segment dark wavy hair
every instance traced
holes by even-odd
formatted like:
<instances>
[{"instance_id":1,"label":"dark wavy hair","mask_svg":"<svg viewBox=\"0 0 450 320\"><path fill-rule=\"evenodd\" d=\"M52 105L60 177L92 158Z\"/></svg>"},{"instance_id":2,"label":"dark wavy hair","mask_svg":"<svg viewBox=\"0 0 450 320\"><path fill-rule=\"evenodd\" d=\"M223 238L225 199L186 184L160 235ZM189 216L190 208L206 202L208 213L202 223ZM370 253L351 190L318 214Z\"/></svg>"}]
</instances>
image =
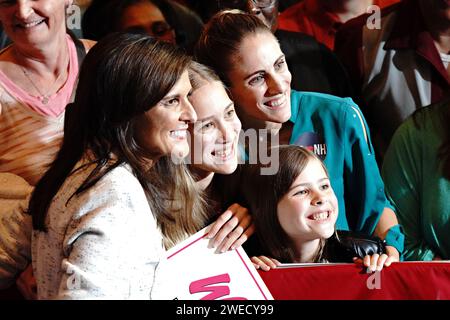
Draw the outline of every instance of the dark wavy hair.
<instances>
[{"instance_id":1,"label":"dark wavy hair","mask_svg":"<svg viewBox=\"0 0 450 320\"><path fill-rule=\"evenodd\" d=\"M239 49L241 43L247 35L265 32L273 36L271 30L258 18L254 15L237 10L226 10L215 14L205 26L203 31L194 49L195 60L213 69L218 75L227 87L231 87L231 83L227 75L231 70L235 64L234 58Z\"/></svg>"},{"instance_id":2,"label":"dark wavy hair","mask_svg":"<svg viewBox=\"0 0 450 320\"><path fill-rule=\"evenodd\" d=\"M278 219L277 210L278 203L281 199L289 190L294 181L305 169L310 160L315 160L320 162L328 177L328 172L322 161L313 153L304 148L293 145L284 145L272 148L270 152L279 152L279 169L275 174L269 175L261 175L261 168L270 165L254 164L247 164L242 167L241 178L241 194L244 199L244 203L252 214L256 229L256 234L259 240L263 254L274 258L284 262L293 262L296 256L292 241L283 229ZM321 243L314 262L320 262L325 242L324 239Z\"/></svg>"},{"instance_id":3,"label":"dark wavy hair","mask_svg":"<svg viewBox=\"0 0 450 320\"><path fill-rule=\"evenodd\" d=\"M193 191L188 179L180 179L186 169L181 165L174 165L170 160L163 157L149 171L147 162L155 157L154 153L141 147L136 138L136 123L151 108L156 105L167 94L188 68L191 62L190 58L173 45L157 41L149 36L117 33L108 36L96 44L87 55L82 64L74 103L66 108L63 143L55 160L35 188L30 201L29 211L33 218L33 229L45 231L45 220L51 201L73 169L76 164L88 151L92 160L89 164L95 164L95 168L73 195L78 195L92 186L111 170L125 163L129 165L145 191L154 214L163 229L170 229L171 222L194 233L200 225L190 224L190 219L196 214L195 203L202 200ZM174 199L180 199L175 205L177 209L173 210Z\"/></svg>"}]
</instances>

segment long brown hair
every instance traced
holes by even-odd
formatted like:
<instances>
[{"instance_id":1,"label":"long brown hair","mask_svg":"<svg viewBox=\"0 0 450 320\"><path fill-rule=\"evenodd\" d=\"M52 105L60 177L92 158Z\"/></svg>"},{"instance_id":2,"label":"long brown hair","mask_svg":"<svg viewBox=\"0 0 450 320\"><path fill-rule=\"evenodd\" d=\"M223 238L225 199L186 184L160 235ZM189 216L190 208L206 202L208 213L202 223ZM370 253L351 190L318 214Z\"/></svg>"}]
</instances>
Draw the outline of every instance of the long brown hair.
<instances>
[{"instance_id":1,"label":"long brown hair","mask_svg":"<svg viewBox=\"0 0 450 320\"><path fill-rule=\"evenodd\" d=\"M170 157L165 157L156 162L151 171L155 179L148 185L151 189L149 200L153 211L157 213L157 221L163 235L164 247L168 249L195 233L211 222L211 211L205 199L204 193L196 186L195 181L187 168L184 164L174 165Z\"/></svg>"},{"instance_id":2,"label":"long brown hair","mask_svg":"<svg viewBox=\"0 0 450 320\"><path fill-rule=\"evenodd\" d=\"M281 199L288 191L295 180L303 171L311 160L320 162L328 177L327 169L319 158L313 153L302 147L291 145L285 145L277 147L271 148L271 152L279 152L279 169L274 175L262 175L261 170L265 165L260 164L252 165L244 165L241 178L242 183L241 192L248 209L252 212L258 238L262 247L262 251L264 254L284 262L293 262L296 256L294 245L289 237L283 229L278 219L277 210L278 203ZM320 244L319 249L313 262L321 261L325 240L323 239Z\"/></svg>"},{"instance_id":3,"label":"long brown hair","mask_svg":"<svg viewBox=\"0 0 450 320\"><path fill-rule=\"evenodd\" d=\"M168 246L193 233L203 226L202 198L192 186L192 181L184 165L175 165L167 158L160 159L148 170L148 164L153 158L152 151L141 147L136 139L136 122L150 109L156 105L171 89L190 65L191 59L173 45L158 41L148 36L120 33L109 35L94 46L87 55L82 65L74 104L67 107L65 117L64 136L61 148L54 162L36 186L30 201L29 211L33 217L33 229L46 231L45 219L52 200L77 163L89 151L95 168L72 196L79 195L94 185L107 173L122 164L128 164L144 189L153 212L160 226Z\"/></svg>"}]
</instances>

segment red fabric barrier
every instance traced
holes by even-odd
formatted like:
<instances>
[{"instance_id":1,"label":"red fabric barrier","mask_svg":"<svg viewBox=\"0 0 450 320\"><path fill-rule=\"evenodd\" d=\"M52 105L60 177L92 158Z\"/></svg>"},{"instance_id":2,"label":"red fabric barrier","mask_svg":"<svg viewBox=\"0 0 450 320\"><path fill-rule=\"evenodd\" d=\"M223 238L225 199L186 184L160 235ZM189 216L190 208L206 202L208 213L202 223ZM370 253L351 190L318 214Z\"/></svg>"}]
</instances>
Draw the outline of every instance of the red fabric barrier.
<instances>
[{"instance_id":1,"label":"red fabric barrier","mask_svg":"<svg viewBox=\"0 0 450 320\"><path fill-rule=\"evenodd\" d=\"M267 272L258 271L273 296L275 300L361 300L370 299L387 300L410 299L430 299L435 300L450 299L450 263L405 262L395 263L376 274L367 274L361 267L353 264L312 266L308 267L298 267L274 269Z\"/></svg>"}]
</instances>

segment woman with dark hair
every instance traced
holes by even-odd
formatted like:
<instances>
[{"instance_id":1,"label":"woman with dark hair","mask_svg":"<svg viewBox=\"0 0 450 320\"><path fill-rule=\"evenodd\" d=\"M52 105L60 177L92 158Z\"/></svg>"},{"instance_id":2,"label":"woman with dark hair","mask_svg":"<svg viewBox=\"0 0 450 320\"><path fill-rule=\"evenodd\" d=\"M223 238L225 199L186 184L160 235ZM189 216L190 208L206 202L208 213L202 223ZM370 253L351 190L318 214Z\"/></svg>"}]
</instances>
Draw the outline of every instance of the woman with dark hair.
<instances>
[{"instance_id":1,"label":"woman with dark hair","mask_svg":"<svg viewBox=\"0 0 450 320\"><path fill-rule=\"evenodd\" d=\"M291 85L293 89L300 91L311 91L331 94L342 97L347 97L352 96L352 89L346 71L332 51L324 45L318 42L312 37L306 34L278 29L279 7L282 4L277 0L209 0L207 1L211 6L215 5L215 9L210 16L219 11L225 9L238 9L256 16L270 28L279 42L281 48L286 58L292 77Z\"/></svg>"},{"instance_id":2,"label":"woman with dark hair","mask_svg":"<svg viewBox=\"0 0 450 320\"><path fill-rule=\"evenodd\" d=\"M450 99L444 101L418 110L401 125L394 135L385 157L382 170L383 177L386 185L386 193L395 206L399 220L405 230L405 260L450 260L450 235L449 231L450 217Z\"/></svg>"},{"instance_id":3,"label":"woman with dark hair","mask_svg":"<svg viewBox=\"0 0 450 320\"><path fill-rule=\"evenodd\" d=\"M0 1L0 21L3 29L13 43L0 51L0 171L15 174L25 179L30 185L34 186L53 159L59 148L63 132L64 111L67 104L72 101L80 64L87 51L94 43L77 39L66 30L66 8L71 5L72 0L39 0L37 1Z\"/></svg>"},{"instance_id":4,"label":"woman with dark hair","mask_svg":"<svg viewBox=\"0 0 450 320\"><path fill-rule=\"evenodd\" d=\"M213 68L228 87L244 129L267 129L278 138L279 144L295 144L309 148L322 158L329 172L331 183L338 199L340 214L337 221L337 229L350 230L378 236L388 242L388 254L399 259L403 244L403 237L395 215L386 198L383 185L375 159L366 123L358 106L350 98L341 98L324 94L290 90L291 76L286 63L285 57L269 28L255 16L235 10L221 12L214 16L205 27L195 51L197 60Z\"/></svg>"},{"instance_id":5,"label":"woman with dark hair","mask_svg":"<svg viewBox=\"0 0 450 320\"><path fill-rule=\"evenodd\" d=\"M31 198L29 208L33 223L32 246L33 267L38 287L38 298L77 298L149 299L152 288L156 267L164 251L163 242L169 247L202 227L207 218L199 196L184 166L175 164L188 154L187 130L189 123L197 119L188 98L191 88L188 75L190 59L169 43L159 42L148 36L125 34L112 34L97 44L86 57L82 67L74 104L69 106L66 117L63 143L55 161L36 186Z\"/></svg>"}]
</instances>

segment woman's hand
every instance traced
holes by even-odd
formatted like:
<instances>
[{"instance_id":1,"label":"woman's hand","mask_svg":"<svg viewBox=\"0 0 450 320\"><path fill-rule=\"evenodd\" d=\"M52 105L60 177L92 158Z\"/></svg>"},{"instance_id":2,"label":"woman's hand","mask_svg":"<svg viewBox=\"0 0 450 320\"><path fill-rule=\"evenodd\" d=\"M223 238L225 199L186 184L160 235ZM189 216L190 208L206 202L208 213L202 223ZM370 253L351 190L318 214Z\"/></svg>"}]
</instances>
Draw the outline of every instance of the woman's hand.
<instances>
[{"instance_id":1,"label":"woman's hand","mask_svg":"<svg viewBox=\"0 0 450 320\"><path fill-rule=\"evenodd\" d=\"M259 256L257 257L255 256L251 258L251 260L253 264L256 269L261 269L265 271L268 271L275 268L281 264L278 260L265 256Z\"/></svg>"},{"instance_id":2,"label":"woman's hand","mask_svg":"<svg viewBox=\"0 0 450 320\"><path fill-rule=\"evenodd\" d=\"M399 262L399 253L395 247L391 246L386 246L386 253L381 255L377 254L370 255L366 255L363 260L357 258L353 258L355 263L360 263L367 267L367 271L370 272L381 271L384 266L389 267L392 262Z\"/></svg>"},{"instance_id":3,"label":"woman's hand","mask_svg":"<svg viewBox=\"0 0 450 320\"><path fill-rule=\"evenodd\" d=\"M240 246L254 233L255 229L254 225L252 222L252 217L247 209L236 203L228 208L216 221L211 227L206 238L211 239L208 247L217 248L216 252L220 252L222 253L230 249L232 250Z\"/></svg>"}]
</instances>

